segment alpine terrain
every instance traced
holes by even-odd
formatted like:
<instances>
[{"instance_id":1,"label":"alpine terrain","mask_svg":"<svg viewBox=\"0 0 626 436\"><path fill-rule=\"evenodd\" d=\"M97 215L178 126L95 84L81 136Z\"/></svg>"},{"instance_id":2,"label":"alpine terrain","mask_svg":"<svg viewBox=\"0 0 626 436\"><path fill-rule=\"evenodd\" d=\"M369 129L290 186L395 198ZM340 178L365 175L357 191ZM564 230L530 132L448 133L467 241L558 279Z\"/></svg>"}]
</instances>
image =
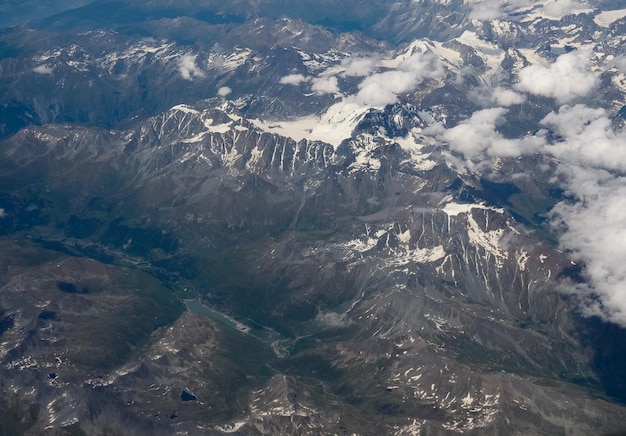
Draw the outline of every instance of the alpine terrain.
<instances>
[{"instance_id":1,"label":"alpine terrain","mask_svg":"<svg viewBox=\"0 0 626 436\"><path fill-rule=\"evenodd\" d=\"M621 0L229 0L130 0L0 2L0 390L0 434L29 435L181 434L613 435L626 433L626 74L626 8Z\"/></svg>"}]
</instances>

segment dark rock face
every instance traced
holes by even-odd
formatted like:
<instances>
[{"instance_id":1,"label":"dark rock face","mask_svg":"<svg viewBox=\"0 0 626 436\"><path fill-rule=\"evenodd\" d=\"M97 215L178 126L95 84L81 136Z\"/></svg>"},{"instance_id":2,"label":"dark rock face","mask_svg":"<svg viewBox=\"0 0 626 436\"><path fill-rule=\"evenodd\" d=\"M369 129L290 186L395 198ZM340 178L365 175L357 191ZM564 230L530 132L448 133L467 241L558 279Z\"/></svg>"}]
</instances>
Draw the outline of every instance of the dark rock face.
<instances>
[{"instance_id":1,"label":"dark rock face","mask_svg":"<svg viewBox=\"0 0 626 436\"><path fill-rule=\"evenodd\" d=\"M571 43L602 33L604 54L620 56L615 40L588 15L531 21L516 18L478 22L463 2L275 2L217 2L95 2L30 25L4 30L0 36L0 76L7 92L0 97L0 342L0 426L16 434L55 432L166 434L177 433L302 434L501 434L610 433L624 430L614 417L624 414L624 329L579 315L578 301L560 291L585 280L583 267L556 248L544 215L564 196L554 158L540 153L473 164L436 138L437 132L461 124L487 104L480 87L492 80L514 88L520 70L536 57L550 58L565 35ZM441 73L394 94L397 101L374 108L357 107L366 69L385 51L380 73L389 72L423 49L446 64ZM506 139L533 133L540 120L555 107L554 99L531 96L512 105L498 132ZM601 96L614 95L606 109L619 129L624 110L617 72L604 72ZM545 51L528 50L547 39ZM347 72L356 58L363 70Z\"/></svg>"}]
</instances>

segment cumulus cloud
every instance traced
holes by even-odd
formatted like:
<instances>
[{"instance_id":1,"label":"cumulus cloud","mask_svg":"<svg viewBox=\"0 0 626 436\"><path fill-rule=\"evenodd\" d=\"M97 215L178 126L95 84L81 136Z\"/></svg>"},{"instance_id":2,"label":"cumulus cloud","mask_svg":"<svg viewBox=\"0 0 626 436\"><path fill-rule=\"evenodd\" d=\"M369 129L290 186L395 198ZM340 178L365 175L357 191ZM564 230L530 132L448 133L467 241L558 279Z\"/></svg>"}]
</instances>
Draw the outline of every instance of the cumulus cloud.
<instances>
[{"instance_id":1,"label":"cumulus cloud","mask_svg":"<svg viewBox=\"0 0 626 436\"><path fill-rule=\"evenodd\" d=\"M217 92L218 96L222 97L226 97L228 95L232 93L232 89L228 87L224 86L225 87L220 87Z\"/></svg>"},{"instance_id":2,"label":"cumulus cloud","mask_svg":"<svg viewBox=\"0 0 626 436\"><path fill-rule=\"evenodd\" d=\"M560 136L562 140L546 146L545 151L567 162L585 166L626 172L626 132L617 133L612 128L610 118L604 109L598 108L591 108L580 104L572 107L566 106L561 107L558 112L551 112L540 122Z\"/></svg>"},{"instance_id":3,"label":"cumulus cloud","mask_svg":"<svg viewBox=\"0 0 626 436\"><path fill-rule=\"evenodd\" d=\"M197 56L190 54L184 54L178 61L178 65L179 71L184 80L193 80L193 78L199 77L201 78L205 76L204 71L197 66L196 61Z\"/></svg>"},{"instance_id":4,"label":"cumulus cloud","mask_svg":"<svg viewBox=\"0 0 626 436\"><path fill-rule=\"evenodd\" d=\"M468 119L463 121L453 128L445 129L440 125L425 129L424 133L435 136L442 141L447 142L452 150L462 154L469 159L480 161L485 155L492 156L513 157L536 152L544 144L541 136L534 137L530 136L522 139L508 139L496 130L507 110L499 107L480 110L476 112Z\"/></svg>"},{"instance_id":5,"label":"cumulus cloud","mask_svg":"<svg viewBox=\"0 0 626 436\"><path fill-rule=\"evenodd\" d=\"M473 19L482 20L492 20L504 15L501 9L504 4L501 0L465 0L465 3L470 5L471 9L469 16L469 18Z\"/></svg>"},{"instance_id":6,"label":"cumulus cloud","mask_svg":"<svg viewBox=\"0 0 626 436\"><path fill-rule=\"evenodd\" d=\"M626 56L618 56L613 60L612 65L613 66L619 71L623 73L626 73Z\"/></svg>"},{"instance_id":7,"label":"cumulus cloud","mask_svg":"<svg viewBox=\"0 0 626 436\"><path fill-rule=\"evenodd\" d=\"M501 86L492 87L490 86L483 86L483 87L475 89L469 92L468 95L471 100L483 107L494 107L494 106L503 108L515 105L521 104L526 101L526 95L520 93L510 89L505 88Z\"/></svg>"},{"instance_id":8,"label":"cumulus cloud","mask_svg":"<svg viewBox=\"0 0 626 436\"><path fill-rule=\"evenodd\" d=\"M427 128L424 132L448 143L451 149L470 159L479 160L486 156L512 157L540 152L551 155L566 163L626 173L626 132L615 132L612 127L611 119L603 108L592 108L582 104L572 106L563 106L556 112L549 113L539 123L546 128L533 135L515 139L507 139L497 131L497 127L504 119L508 109L500 107L485 109L473 113L471 117L448 129L438 125ZM554 141L547 141L547 130L551 130L558 140Z\"/></svg>"},{"instance_id":9,"label":"cumulus cloud","mask_svg":"<svg viewBox=\"0 0 626 436\"><path fill-rule=\"evenodd\" d=\"M413 90L426 79L439 77L444 74L444 70L440 62L435 56L428 54L416 53L401 62L397 69L374 74L364 79L359 86L359 91L354 98L357 103L367 106L381 106L398 102L398 95Z\"/></svg>"},{"instance_id":10,"label":"cumulus cloud","mask_svg":"<svg viewBox=\"0 0 626 436\"><path fill-rule=\"evenodd\" d=\"M319 95L323 94L340 92L338 77L365 77L359 85L357 94L346 98L345 103L354 106L383 106L387 104L397 103L399 95L413 90L426 79L441 77L445 72L442 64L437 57L431 54L416 53L400 62L395 68L376 73L371 72L380 65L376 58L350 58L342 60L341 69L337 76L308 77L301 74L292 74L282 77L278 82L282 84L298 86L304 83L310 83L312 91Z\"/></svg>"},{"instance_id":11,"label":"cumulus cloud","mask_svg":"<svg viewBox=\"0 0 626 436\"><path fill-rule=\"evenodd\" d=\"M584 313L600 316L607 320L626 326L626 230L626 219L623 212L626 208L626 133L613 131L609 117L605 110L578 105L573 107L563 107L558 112L547 115L541 122L556 132L562 139L546 146L546 151L556 156L564 163L559 170L565 177L568 193L576 198L576 202L563 202L556 205L551 213L553 221L561 230L560 243L561 247L571 252L574 259L584 263L583 273L588 283L576 286L574 290L583 300Z\"/></svg>"},{"instance_id":12,"label":"cumulus cloud","mask_svg":"<svg viewBox=\"0 0 626 436\"><path fill-rule=\"evenodd\" d=\"M585 50L577 50L559 56L553 64L547 66L539 65L531 65L524 68L519 72L519 82L516 87L518 90L541 96L556 98L561 103L569 102L578 98L586 96L596 89L599 84L599 80L590 70L590 52Z\"/></svg>"},{"instance_id":13,"label":"cumulus cloud","mask_svg":"<svg viewBox=\"0 0 626 436\"><path fill-rule=\"evenodd\" d=\"M34 68L33 67L33 72L40 74L48 74L46 75L52 74L53 70L53 68L46 65L41 65Z\"/></svg>"},{"instance_id":14,"label":"cumulus cloud","mask_svg":"<svg viewBox=\"0 0 626 436\"><path fill-rule=\"evenodd\" d=\"M491 95L491 99L497 106L501 106L505 107L522 103L526 100L525 96L518 93L512 90L500 87L496 87L493 91Z\"/></svg>"},{"instance_id":15,"label":"cumulus cloud","mask_svg":"<svg viewBox=\"0 0 626 436\"><path fill-rule=\"evenodd\" d=\"M338 79L335 77L331 76L329 77L324 77L316 78L312 79L311 89L318 95L330 93L335 93L339 92Z\"/></svg>"},{"instance_id":16,"label":"cumulus cloud","mask_svg":"<svg viewBox=\"0 0 626 436\"><path fill-rule=\"evenodd\" d=\"M574 203L561 202L554 207L551 213L552 220L561 232L560 246L569 251L574 259L584 264L583 275L588 279L586 283L577 285L569 291L578 295L582 300L582 309L585 314L598 316L626 327L626 239L626 220L623 215L626 208L626 178L614 175L602 170L577 166L566 166L560 170L566 173L571 195L575 195L578 201Z\"/></svg>"},{"instance_id":17,"label":"cumulus cloud","mask_svg":"<svg viewBox=\"0 0 626 436\"><path fill-rule=\"evenodd\" d=\"M623 212L626 208L626 132L612 130L610 115L604 110L580 104L573 106L563 106L557 111L549 114L540 122L545 128L534 135L516 139L504 138L497 130L498 121L506 116L506 108L494 108L478 111L455 127L448 129L438 126L423 130L425 134L430 134L448 143L452 150L478 163L488 156L513 157L537 152L554 156L559 162L558 175L569 197L577 201L564 201L554 207L550 215L553 223L560 233L559 243L562 249L567 250L576 261L581 262L586 283L570 286L569 291L581 298L583 312L588 315L597 315L626 327L626 228L626 219ZM548 135L547 130L553 131L553 135Z\"/></svg>"},{"instance_id":18,"label":"cumulus cloud","mask_svg":"<svg viewBox=\"0 0 626 436\"><path fill-rule=\"evenodd\" d=\"M583 1L567 0L553 0L548 2L545 2L539 10L539 13L547 16L551 18L557 18L559 19L574 12L575 10L580 9L589 8L588 3Z\"/></svg>"},{"instance_id":19,"label":"cumulus cloud","mask_svg":"<svg viewBox=\"0 0 626 436\"><path fill-rule=\"evenodd\" d=\"M344 77L363 77L367 76L373 72L377 65L378 60L374 58L358 57L350 57L342 60L341 67L345 70L340 74Z\"/></svg>"},{"instance_id":20,"label":"cumulus cloud","mask_svg":"<svg viewBox=\"0 0 626 436\"><path fill-rule=\"evenodd\" d=\"M292 85L297 86L301 84L302 83L310 81L310 78L308 78L301 74L291 74L281 78L279 81L280 84Z\"/></svg>"},{"instance_id":21,"label":"cumulus cloud","mask_svg":"<svg viewBox=\"0 0 626 436\"><path fill-rule=\"evenodd\" d=\"M319 95L330 93L336 93L340 91L337 78L333 76L313 77L308 77L301 74L293 74L282 77L279 81L280 84L298 86L304 83L310 83L312 91Z\"/></svg>"}]
</instances>

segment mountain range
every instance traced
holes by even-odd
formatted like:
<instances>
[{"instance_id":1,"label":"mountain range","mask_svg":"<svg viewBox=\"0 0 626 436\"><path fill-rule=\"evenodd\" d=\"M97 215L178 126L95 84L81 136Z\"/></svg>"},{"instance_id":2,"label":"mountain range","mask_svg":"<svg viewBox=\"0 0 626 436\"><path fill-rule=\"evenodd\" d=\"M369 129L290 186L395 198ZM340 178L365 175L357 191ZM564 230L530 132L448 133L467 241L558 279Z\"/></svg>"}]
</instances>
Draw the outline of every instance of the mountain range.
<instances>
[{"instance_id":1,"label":"mountain range","mask_svg":"<svg viewBox=\"0 0 626 436\"><path fill-rule=\"evenodd\" d=\"M619 434L624 431L626 312L622 203L625 197L626 11L618 1L496 1L426 0L320 2L257 0L219 2L121 1L47 2L43 10L7 2L0 37L0 381L0 427L5 434L568 434Z\"/></svg>"}]
</instances>

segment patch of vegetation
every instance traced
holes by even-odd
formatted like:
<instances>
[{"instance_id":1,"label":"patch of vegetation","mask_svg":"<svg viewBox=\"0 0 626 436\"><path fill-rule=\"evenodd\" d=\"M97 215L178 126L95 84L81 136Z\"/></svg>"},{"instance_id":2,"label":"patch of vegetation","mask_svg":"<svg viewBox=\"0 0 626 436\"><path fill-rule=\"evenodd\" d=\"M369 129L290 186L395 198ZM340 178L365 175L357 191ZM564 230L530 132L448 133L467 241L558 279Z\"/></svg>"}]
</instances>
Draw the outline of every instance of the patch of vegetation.
<instances>
[{"instance_id":1,"label":"patch of vegetation","mask_svg":"<svg viewBox=\"0 0 626 436\"><path fill-rule=\"evenodd\" d=\"M208 300L213 304L226 308L241 317L249 319L259 325L272 327L285 336L289 336L293 334L288 325L281 323L276 309L285 301L289 301L289 295L294 292L289 287L284 276L279 271L271 277L266 274L259 274L256 268L246 259L249 254L234 250L227 252L223 252L209 258L207 267L199 281L199 288L206 290Z\"/></svg>"},{"instance_id":2,"label":"patch of vegetation","mask_svg":"<svg viewBox=\"0 0 626 436\"><path fill-rule=\"evenodd\" d=\"M278 370L287 374L300 377L311 378L328 382L335 382L339 381L342 375L342 371L336 368L325 358L317 354L306 353L287 358L276 362L274 365Z\"/></svg>"},{"instance_id":3,"label":"patch of vegetation","mask_svg":"<svg viewBox=\"0 0 626 436\"><path fill-rule=\"evenodd\" d=\"M178 255L165 259L156 260L151 264L157 268L161 268L169 272L188 280L192 280L200 275L200 271L196 264L196 259L188 255Z\"/></svg>"},{"instance_id":4,"label":"patch of vegetation","mask_svg":"<svg viewBox=\"0 0 626 436\"><path fill-rule=\"evenodd\" d=\"M70 215L65 225L64 233L66 237L81 239L90 237L96 232L101 224L99 220L92 218L82 219L74 215Z\"/></svg>"},{"instance_id":5,"label":"patch of vegetation","mask_svg":"<svg viewBox=\"0 0 626 436\"><path fill-rule=\"evenodd\" d=\"M5 212L5 216L0 219L0 235L8 235L12 233L28 230L36 226L49 224L50 220L49 216L44 212L48 202L42 199L29 196L21 196L5 193L0 193L0 206ZM0 186L4 184L4 180L0 180Z\"/></svg>"},{"instance_id":6,"label":"patch of vegetation","mask_svg":"<svg viewBox=\"0 0 626 436\"><path fill-rule=\"evenodd\" d=\"M102 243L124 250L130 254L150 259L152 250L160 249L167 253L172 253L179 248L179 242L173 235L163 231L159 228L145 227L133 227L123 224L124 218L117 218L108 226L101 239Z\"/></svg>"},{"instance_id":7,"label":"patch of vegetation","mask_svg":"<svg viewBox=\"0 0 626 436\"><path fill-rule=\"evenodd\" d=\"M91 308L89 312L63 316L67 323L68 339L75 344L70 357L74 363L95 369L106 370L114 367L124 362L143 347L149 340L153 331L174 322L184 310L182 303L156 280L146 274L132 270L120 269L111 275L113 279L109 290L96 294L70 294L75 298L87 299L83 303L76 301L77 305Z\"/></svg>"}]
</instances>

